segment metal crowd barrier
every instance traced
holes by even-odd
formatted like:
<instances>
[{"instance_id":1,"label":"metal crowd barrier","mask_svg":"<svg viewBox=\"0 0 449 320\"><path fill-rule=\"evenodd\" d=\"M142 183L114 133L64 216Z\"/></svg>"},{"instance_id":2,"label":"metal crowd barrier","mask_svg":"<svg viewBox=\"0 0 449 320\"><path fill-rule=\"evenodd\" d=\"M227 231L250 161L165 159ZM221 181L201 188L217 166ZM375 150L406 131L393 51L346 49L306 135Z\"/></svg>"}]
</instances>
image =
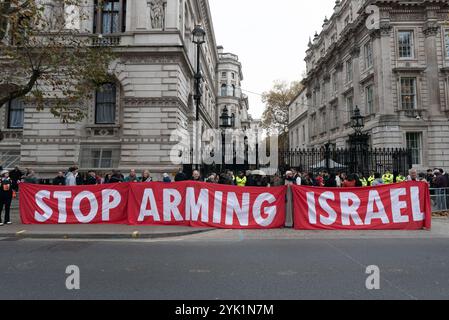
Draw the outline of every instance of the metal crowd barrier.
<instances>
[{"instance_id":1,"label":"metal crowd barrier","mask_svg":"<svg viewBox=\"0 0 449 320\"><path fill-rule=\"evenodd\" d=\"M432 208L432 212L436 213L441 212L448 211L449 207L449 188L431 188L430 191Z\"/></svg>"}]
</instances>

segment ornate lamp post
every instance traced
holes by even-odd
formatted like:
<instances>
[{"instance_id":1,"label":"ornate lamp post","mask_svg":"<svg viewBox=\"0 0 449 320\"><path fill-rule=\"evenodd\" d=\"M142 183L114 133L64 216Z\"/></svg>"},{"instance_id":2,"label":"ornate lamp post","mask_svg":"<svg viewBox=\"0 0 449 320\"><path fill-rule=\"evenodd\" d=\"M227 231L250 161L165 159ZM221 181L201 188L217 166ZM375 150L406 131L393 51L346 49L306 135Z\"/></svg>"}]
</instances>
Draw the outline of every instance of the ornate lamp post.
<instances>
[{"instance_id":1,"label":"ornate lamp post","mask_svg":"<svg viewBox=\"0 0 449 320\"><path fill-rule=\"evenodd\" d=\"M220 127L222 130L222 165L221 163L222 169L225 167L226 163L226 129L232 128L232 116L230 116L227 107L225 106L220 117Z\"/></svg>"},{"instance_id":2,"label":"ornate lamp post","mask_svg":"<svg viewBox=\"0 0 449 320\"><path fill-rule=\"evenodd\" d=\"M361 114L360 110L357 105L351 118L351 127L356 132L350 136L350 144L353 149L352 156L354 157L353 166L353 172L358 173L363 172L367 164L366 161L366 152L368 148L368 143L369 135L362 132L365 126L365 119Z\"/></svg>"},{"instance_id":3,"label":"ornate lamp post","mask_svg":"<svg viewBox=\"0 0 449 320\"><path fill-rule=\"evenodd\" d=\"M198 126L200 121L199 111L201 103L202 94L201 85L202 80L203 82L203 77L201 73L201 47L205 42L206 33L201 25L196 25L192 33L193 35L193 43L195 43L197 47L197 64L196 73L194 77L195 81L195 92L194 99L196 103L196 114L195 137L196 141L195 146L196 146L195 151L196 158L198 161L199 153L199 144L202 138L198 137L200 131ZM193 171L194 163L192 158L192 171ZM199 163L197 163L196 168L198 171L199 167ZM192 157L193 159L193 151L192 153Z\"/></svg>"},{"instance_id":4,"label":"ornate lamp post","mask_svg":"<svg viewBox=\"0 0 449 320\"><path fill-rule=\"evenodd\" d=\"M361 114L359 109L357 105L356 107L351 118L351 128L353 128L355 132L356 135L361 135L362 133L363 128L365 127L364 118Z\"/></svg>"}]
</instances>

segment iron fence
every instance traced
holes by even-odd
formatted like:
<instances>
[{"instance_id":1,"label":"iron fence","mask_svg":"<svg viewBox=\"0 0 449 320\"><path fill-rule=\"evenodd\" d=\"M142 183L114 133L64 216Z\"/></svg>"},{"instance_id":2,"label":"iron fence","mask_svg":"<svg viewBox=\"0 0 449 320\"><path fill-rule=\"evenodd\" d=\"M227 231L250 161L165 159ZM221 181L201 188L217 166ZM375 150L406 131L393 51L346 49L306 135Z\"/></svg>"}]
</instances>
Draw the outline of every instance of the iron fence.
<instances>
[{"instance_id":1,"label":"iron fence","mask_svg":"<svg viewBox=\"0 0 449 320\"><path fill-rule=\"evenodd\" d=\"M302 172L309 172L316 173L323 170L331 172L338 172L355 173L366 176L376 172L383 173L387 171L396 172L405 176L408 175L408 171L412 168L412 154L410 150L406 149L362 149L358 148L338 149L327 146L320 149L309 149L282 151L279 154L279 163L281 171L283 171L294 168Z\"/></svg>"},{"instance_id":2,"label":"iron fence","mask_svg":"<svg viewBox=\"0 0 449 320\"><path fill-rule=\"evenodd\" d=\"M449 201L449 188L431 188L430 191L431 196L432 212L443 212L448 211Z\"/></svg>"}]
</instances>

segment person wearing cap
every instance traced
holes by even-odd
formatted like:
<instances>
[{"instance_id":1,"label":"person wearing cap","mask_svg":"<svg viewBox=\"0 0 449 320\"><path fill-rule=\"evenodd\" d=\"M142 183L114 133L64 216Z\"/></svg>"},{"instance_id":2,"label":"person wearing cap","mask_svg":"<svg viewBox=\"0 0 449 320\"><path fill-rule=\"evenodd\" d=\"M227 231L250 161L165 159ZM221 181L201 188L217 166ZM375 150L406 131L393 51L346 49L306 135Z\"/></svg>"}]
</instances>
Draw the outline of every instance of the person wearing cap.
<instances>
[{"instance_id":1,"label":"person wearing cap","mask_svg":"<svg viewBox=\"0 0 449 320\"><path fill-rule=\"evenodd\" d=\"M10 216L10 209L13 196L13 192L12 181L9 176L9 171L3 170L0 174L0 180L1 178L0 187L0 226L7 225L11 225ZM5 208L5 216L4 223L1 218L3 212L3 208Z\"/></svg>"}]
</instances>

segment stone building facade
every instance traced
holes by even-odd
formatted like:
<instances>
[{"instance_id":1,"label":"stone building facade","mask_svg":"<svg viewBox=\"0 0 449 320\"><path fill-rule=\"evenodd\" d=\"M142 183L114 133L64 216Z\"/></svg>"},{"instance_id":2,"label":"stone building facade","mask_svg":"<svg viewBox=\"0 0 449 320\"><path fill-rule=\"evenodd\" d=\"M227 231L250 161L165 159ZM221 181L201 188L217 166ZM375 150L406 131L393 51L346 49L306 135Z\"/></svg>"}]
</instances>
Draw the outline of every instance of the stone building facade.
<instances>
[{"instance_id":1,"label":"stone building facade","mask_svg":"<svg viewBox=\"0 0 449 320\"><path fill-rule=\"evenodd\" d=\"M350 124L351 115L357 105L366 121L364 131L370 135L370 146L376 148L397 148L406 147L412 149L414 166L424 169L428 167L449 167L449 2L445 0L437 1L392 1L344 0L336 2L332 17L324 21L323 30L310 41L306 59L307 75L303 82L306 87L310 137L309 146L317 147L329 142L338 147L347 147L349 135L353 133Z\"/></svg>"},{"instance_id":2,"label":"stone building facade","mask_svg":"<svg viewBox=\"0 0 449 320\"><path fill-rule=\"evenodd\" d=\"M288 127L289 137L289 148L295 150L300 149L304 149L308 148L309 144L309 126L308 115L307 92L305 87L291 103L289 107L289 123Z\"/></svg>"},{"instance_id":3,"label":"stone building facade","mask_svg":"<svg viewBox=\"0 0 449 320\"><path fill-rule=\"evenodd\" d=\"M156 178L166 172L175 173L182 165L171 162L170 151L178 142L170 138L173 130L192 131L192 124L195 119L194 80L196 61L196 46L193 42L192 32L195 25L201 24L206 32L206 43L202 45L200 57L204 81L201 88L203 92L200 110L201 131L211 128L217 128L220 115L218 101L220 96L221 72L234 70L236 77L236 86L240 87L241 67L239 63L230 63L228 57L218 51L208 0L116 0L104 1L103 7L96 9L97 0L92 0L88 6L80 8L80 14L87 15L89 19L80 21L79 27L84 35L92 38L92 44L110 46L120 57L109 66L115 81L104 85L103 90L94 94L87 116L83 121L73 124L63 124L46 111L36 111L32 105L25 106L17 101L0 109L0 125L4 138L0 144L0 162L6 169L16 165L33 168L40 177L53 177L58 170L67 170L68 166L78 165L82 171L93 170L105 172L118 168L123 171L149 169ZM243 124L246 118L235 109L238 121ZM244 105L243 112L247 112L247 100L239 99Z\"/></svg>"}]
</instances>

